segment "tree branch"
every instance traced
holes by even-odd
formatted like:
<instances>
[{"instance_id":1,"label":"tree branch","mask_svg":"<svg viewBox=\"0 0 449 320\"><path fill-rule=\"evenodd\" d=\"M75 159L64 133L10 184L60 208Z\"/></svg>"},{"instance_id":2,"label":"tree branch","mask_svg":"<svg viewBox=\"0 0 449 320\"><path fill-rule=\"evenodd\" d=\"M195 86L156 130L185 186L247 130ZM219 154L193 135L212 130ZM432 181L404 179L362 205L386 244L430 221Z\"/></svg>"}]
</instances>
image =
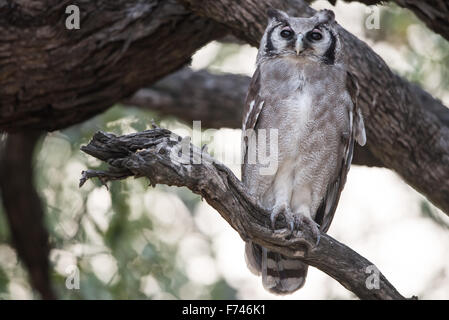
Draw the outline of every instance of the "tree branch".
<instances>
[{"instance_id":1,"label":"tree branch","mask_svg":"<svg viewBox=\"0 0 449 320\"><path fill-rule=\"evenodd\" d=\"M151 109L165 115L171 115L190 123L194 120L201 120L202 126L210 128L219 128L223 127L236 128L241 128L241 123L244 101L250 81L250 77L242 75L226 74L219 75L210 73L205 70L195 72L188 68L185 68L170 75L159 81L149 88L140 89L130 97L121 101L123 104Z\"/></svg>"},{"instance_id":2,"label":"tree branch","mask_svg":"<svg viewBox=\"0 0 449 320\"><path fill-rule=\"evenodd\" d=\"M182 139L168 130L156 127L152 130L117 137L109 133L97 132L88 146L83 146L80 150L110 164L109 170L104 172L92 170L84 171L80 183L81 187L90 178L97 177L104 183L110 180L124 179L130 176L148 178L153 186L157 183L178 186L184 186L203 197L239 234L245 242L249 240L290 257L296 257L328 274L361 299L405 299L379 271L379 289L368 289L367 283L370 267L377 271L373 264L346 246L323 232L319 244L315 245L316 240L311 230L306 227L291 234L286 227L285 220L278 220L275 231L270 228L269 212L257 205L254 197L248 194L245 187L226 166L215 161L210 155L190 144L189 139Z\"/></svg>"}]
</instances>

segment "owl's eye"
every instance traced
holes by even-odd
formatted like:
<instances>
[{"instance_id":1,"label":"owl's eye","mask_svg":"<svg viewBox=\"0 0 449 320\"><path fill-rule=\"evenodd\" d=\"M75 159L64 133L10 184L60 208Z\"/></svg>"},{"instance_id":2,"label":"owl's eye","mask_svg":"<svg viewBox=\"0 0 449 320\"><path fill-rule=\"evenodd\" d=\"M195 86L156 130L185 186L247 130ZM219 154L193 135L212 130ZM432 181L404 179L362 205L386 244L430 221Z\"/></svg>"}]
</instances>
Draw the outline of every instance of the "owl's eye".
<instances>
[{"instance_id":1,"label":"owl's eye","mask_svg":"<svg viewBox=\"0 0 449 320\"><path fill-rule=\"evenodd\" d=\"M281 37L287 39L291 38L293 35L293 31L289 29L285 29L280 32Z\"/></svg>"},{"instance_id":2,"label":"owl's eye","mask_svg":"<svg viewBox=\"0 0 449 320\"><path fill-rule=\"evenodd\" d=\"M312 31L307 34L307 38L312 41L318 41L322 39L323 37L321 33L317 31Z\"/></svg>"}]
</instances>

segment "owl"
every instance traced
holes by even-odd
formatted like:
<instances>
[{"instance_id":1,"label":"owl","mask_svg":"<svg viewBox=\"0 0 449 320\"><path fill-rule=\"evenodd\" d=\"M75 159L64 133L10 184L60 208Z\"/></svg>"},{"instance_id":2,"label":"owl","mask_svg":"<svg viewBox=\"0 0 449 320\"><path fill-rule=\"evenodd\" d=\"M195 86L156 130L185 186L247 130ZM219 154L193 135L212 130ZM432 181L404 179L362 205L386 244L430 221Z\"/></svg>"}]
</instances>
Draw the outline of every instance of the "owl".
<instances>
[{"instance_id":1,"label":"owl","mask_svg":"<svg viewBox=\"0 0 449 320\"><path fill-rule=\"evenodd\" d=\"M251 81L243 115L243 150L242 181L262 206L269 210L273 229L279 214L283 216L292 231L305 224L310 226L319 240L319 233L328 231L352 160L354 141L363 146L366 142L364 123L361 111L356 104L358 86L354 77L348 72L344 61L338 26L332 11L323 9L310 18L291 17L281 10L268 9L269 21L261 42L257 57L257 68ZM293 259L270 251L250 241L245 245L245 256L248 267L254 273L262 276L263 287L274 294L289 294L304 286L308 266L299 259ZM273 163L266 161L268 152Z\"/></svg>"}]
</instances>

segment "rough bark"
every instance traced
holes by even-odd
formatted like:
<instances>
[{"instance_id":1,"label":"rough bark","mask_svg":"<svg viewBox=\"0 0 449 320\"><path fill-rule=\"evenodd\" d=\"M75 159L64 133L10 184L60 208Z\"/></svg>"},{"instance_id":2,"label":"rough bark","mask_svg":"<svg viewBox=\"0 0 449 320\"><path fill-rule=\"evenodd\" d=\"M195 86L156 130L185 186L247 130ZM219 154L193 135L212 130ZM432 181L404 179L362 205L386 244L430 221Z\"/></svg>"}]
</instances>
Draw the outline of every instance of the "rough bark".
<instances>
[{"instance_id":1,"label":"rough bark","mask_svg":"<svg viewBox=\"0 0 449 320\"><path fill-rule=\"evenodd\" d=\"M104 183L110 180L124 179L130 176L147 177L153 186L157 183L178 186L184 186L203 197L239 234L243 240L249 240L290 257L296 257L328 274L361 299L405 299L379 271L379 289L369 289L367 278L373 273L369 270L378 270L373 264L346 246L326 234L322 233L318 245L312 231L306 226L291 233L287 228L284 220L277 221L276 230L270 228L269 212L257 205L255 199L246 191L244 186L226 166L217 162L204 151L190 144L188 139L183 140L178 136L165 129L155 128L147 131L117 137L112 134L97 132L89 144L80 148L85 152L109 164L109 170L104 172L91 170L83 172L80 182L80 187L90 178L97 177Z\"/></svg>"},{"instance_id":2,"label":"rough bark","mask_svg":"<svg viewBox=\"0 0 449 320\"><path fill-rule=\"evenodd\" d=\"M195 120L201 119L202 128L219 128L223 127L236 128L241 128L242 108L251 78L247 76L234 74L225 74L221 75L213 74L205 70L195 72L188 68L185 68L166 77L149 88L140 89L131 97L122 101L124 105L136 106L150 109L164 115L172 115L191 124ZM368 148L361 148L357 144L352 163L369 166L383 167L382 163L372 154Z\"/></svg>"},{"instance_id":3,"label":"rough bark","mask_svg":"<svg viewBox=\"0 0 449 320\"><path fill-rule=\"evenodd\" d=\"M222 28L211 20L194 15L175 0L127 0L101 1L81 0L76 2L81 11L80 30L68 30L65 26L65 9L72 1L48 0L22 0L18 1L0 1L0 130L14 131L24 128L36 128L48 130L63 128L87 119L111 106L119 100L187 64L195 51L208 42L225 34Z\"/></svg>"},{"instance_id":4,"label":"rough bark","mask_svg":"<svg viewBox=\"0 0 449 320\"><path fill-rule=\"evenodd\" d=\"M438 100L431 98L428 93L393 73L381 58L364 43L341 27L340 32L345 53L348 58L348 69L358 80L360 87L359 101L364 114L368 140L367 146L373 155L387 167L396 171L409 184L422 193L434 204L449 215L449 143L449 129L438 118L434 111L446 114L449 110ZM256 46L261 37L265 23L261 23L261 12L265 11L272 3L266 0L250 0L237 4L231 0L182 0L195 12L204 17L209 17L233 30L233 34ZM301 7L304 2L299 0L290 0L298 5L289 9L295 9L297 15L310 15L315 12L309 6ZM229 11L237 13L230 15Z\"/></svg>"},{"instance_id":5,"label":"rough bark","mask_svg":"<svg viewBox=\"0 0 449 320\"><path fill-rule=\"evenodd\" d=\"M34 148L39 137L40 133L28 131L23 133L9 134L5 145L0 163L0 181L1 197L11 232L13 243L20 258L28 270L32 286L38 291L43 299L51 299L55 298L50 282L48 254L50 250L48 234L45 227L44 214L39 196L34 187L32 163Z\"/></svg>"}]
</instances>

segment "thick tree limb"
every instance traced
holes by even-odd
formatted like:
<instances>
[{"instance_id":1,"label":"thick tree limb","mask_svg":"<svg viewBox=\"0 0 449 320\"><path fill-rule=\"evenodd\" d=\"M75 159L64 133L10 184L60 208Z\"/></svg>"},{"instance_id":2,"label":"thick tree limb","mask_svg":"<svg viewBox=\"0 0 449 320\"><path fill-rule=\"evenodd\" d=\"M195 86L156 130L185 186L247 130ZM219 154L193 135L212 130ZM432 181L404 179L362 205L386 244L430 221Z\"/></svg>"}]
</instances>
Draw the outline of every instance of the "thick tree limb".
<instances>
[{"instance_id":1,"label":"thick tree limb","mask_svg":"<svg viewBox=\"0 0 449 320\"><path fill-rule=\"evenodd\" d=\"M316 241L311 230L305 228L290 234L284 221L278 222L274 232L270 227L269 212L257 205L255 200L245 189L243 185L228 168L217 162L206 153L189 143L188 139L183 140L178 136L165 129L156 128L146 131L117 137L113 134L98 132L89 144L80 148L85 152L109 164L111 168L106 172L90 170L83 172L80 182L81 187L89 178L98 177L104 184L109 180L123 179L132 176L149 178L152 185L163 184L186 187L203 197L239 234L245 240L251 240L271 250L277 251L287 256L300 258L309 264L323 271L338 281L346 288L362 299L404 299L380 272L378 289L368 289L367 283L370 267L378 271L373 264L346 246L326 234L322 234L319 244L315 246Z\"/></svg>"},{"instance_id":2,"label":"thick tree limb","mask_svg":"<svg viewBox=\"0 0 449 320\"><path fill-rule=\"evenodd\" d=\"M172 115L190 123L194 120L201 120L202 126L210 128L219 128L223 127L236 128L241 128L242 108L251 77L241 75L227 74L220 75L212 74L205 70L195 72L188 68L185 68L170 75L159 81L151 87L139 90L129 98L122 100L123 104L147 108L156 111L164 115Z\"/></svg>"},{"instance_id":3,"label":"thick tree limb","mask_svg":"<svg viewBox=\"0 0 449 320\"><path fill-rule=\"evenodd\" d=\"M449 110L438 100L431 98L429 94L393 73L381 58L364 43L342 28L340 28L345 53L347 57L349 70L358 80L360 87L359 101L364 114L368 140L367 145L372 154L386 166L398 172L406 182L423 194L432 202L449 215L449 129L436 116L435 111L446 114ZM231 0L183 0L192 10L202 16L207 17L227 26L237 36L256 46L263 33L265 17L262 13L274 2L266 0L250 0L237 3ZM301 0L288 0L289 9L295 10L297 15L309 16L315 12ZM229 12L236 12L231 16Z\"/></svg>"},{"instance_id":4,"label":"thick tree limb","mask_svg":"<svg viewBox=\"0 0 449 320\"><path fill-rule=\"evenodd\" d=\"M210 41L226 34L222 27L208 19L198 17L174 0L125 0L103 1L81 0L75 2L81 11L80 30L68 30L64 23L68 16L65 12L66 7L74 3L67 0L23 0L19 1L0 1L0 130L15 131L24 128L37 128L51 131L79 123L108 108L121 99L187 64L195 51Z\"/></svg>"},{"instance_id":5,"label":"thick tree limb","mask_svg":"<svg viewBox=\"0 0 449 320\"><path fill-rule=\"evenodd\" d=\"M13 243L20 258L28 270L32 286L38 291L43 299L54 299L55 297L50 281L48 256L50 251L48 233L45 226L43 208L38 194L33 183L34 178L32 168L33 152L40 134L36 132L26 132L22 133L9 134L6 143L0 164L0 181L1 197L11 232Z\"/></svg>"}]
</instances>

